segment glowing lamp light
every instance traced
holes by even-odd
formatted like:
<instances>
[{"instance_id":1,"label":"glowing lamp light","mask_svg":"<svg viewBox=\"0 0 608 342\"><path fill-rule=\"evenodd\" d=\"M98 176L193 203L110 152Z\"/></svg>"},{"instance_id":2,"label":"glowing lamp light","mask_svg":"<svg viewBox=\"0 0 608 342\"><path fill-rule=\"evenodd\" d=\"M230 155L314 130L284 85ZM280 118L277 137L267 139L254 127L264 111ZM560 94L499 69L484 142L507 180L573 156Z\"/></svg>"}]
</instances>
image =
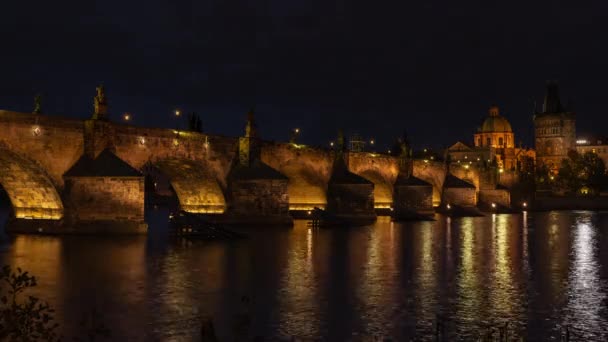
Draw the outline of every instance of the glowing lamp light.
<instances>
[{"instance_id":1,"label":"glowing lamp light","mask_svg":"<svg viewBox=\"0 0 608 342\"><path fill-rule=\"evenodd\" d=\"M466 169L469 169L469 165L464 165L465 170Z\"/></svg>"},{"instance_id":2,"label":"glowing lamp light","mask_svg":"<svg viewBox=\"0 0 608 342\"><path fill-rule=\"evenodd\" d=\"M299 128L295 128L294 131L296 134L300 132L300 129Z\"/></svg>"},{"instance_id":3,"label":"glowing lamp light","mask_svg":"<svg viewBox=\"0 0 608 342\"><path fill-rule=\"evenodd\" d=\"M127 113L126 112L123 116L123 119L126 121L130 121L131 117L131 114Z\"/></svg>"},{"instance_id":4,"label":"glowing lamp light","mask_svg":"<svg viewBox=\"0 0 608 342\"><path fill-rule=\"evenodd\" d=\"M374 145L375 142L374 139L371 139L370 142L371 145Z\"/></svg>"},{"instance_id":5,"label":"glowing lamp light","mask_svg":"<svg viewBox=\"0 0 608 342\"><path fill-rule=\"evenodd\" d=\"M181 113L180 110L175 110L174 114L175 112L175 116L180 116Z\"/></svg>"},{"instance_id":6,"label":"glowing lamp light","mask_svg":"<svg viewBox=\"0 0 608 342\"><path fill-rule=\"evenodd\" d=\"M494 203L491 204L492 208L496 208L496 204Z\"/></svg>"},{"instance_id":7,"label":"glowing lamp light","mask_svg":"<svg viewBox=\"0 0 608 342\"><path fill-rule=\"evenodd\" d=\"M550 176L550 180L554 180L554 176Z\"/></svg>"},{"instance_id":8,"label":"glowing lamp light","mask_svg":"<svg viewBox=\"0 0 608 342\"><path fill-rule=\"evenodd\" d=\"M523 202L522 205L524 208L527 207L527 202Z\"/></svg>"},{"instance_id":9,"label":"glowing lamp light","mask_svg":"<svg viewBox=\"0 0 608 342\"><path fill-rule=\"evenodd\" d=\"M424 163L428 163L429 161L426 159L424 159Z\"/></svg>"},{"instance_id":10,"label":"glowing lamp light","mask_svg":"<svg viewBox=\"0 0 608 342\"><path fill-rule=\"evenodd\" d=\"M143 145L147 142L146 141L144 137L140 137L139 142L142 146Z\"/></svg>"},{"instance_id":11,"label":"glowing lamp light","mask_svg":"<svg viewBox=\"0 0 608 342\"><path fill-rule=\"evenodd\" d=\"M41 130L39 126L35 126L32 131L33 135L35 136L39 136L41 134Z\"/></svg>"},{"instance_id":12,"label":"glowing lamp light","mask_svg":"<svg viewBox=\"0 0 608 342\"><path fill-rule=\"evenodd\" d=\"M307 214L310 215L312 214L312 211L309 210L308 212L307 210Z\"/></svg>"},{"instance_id":13,"label":"glowing lamp light","mask_svg":"<svg viewBox=\"0 0 608 342\"><path fill-rule=\"evenodd\" d=\"M451 207L450 204L447 204L446 207L448 210L452 208Z\"/></svg>"},{"instance_id":14,"label":"glowing lamp light","mask_svg":"<svg viewBox=\"0 0 608 342\"><path fill-rule=\"evenodd\" d=\"M502 169L501 167L499 170L499 173L503 173L504 171L503 167Z\"/></svg>"},{"instance_id":15,"label":"glowing lamp light","mask_svg":"<svg viewBox=\"0 0 608 342\"><path fill-rule=\"evenodd\" d=\"M330 142L330 146L333 147L334 146L334 142L332 142L334 141Z\"/></svg>"}]
</instances>

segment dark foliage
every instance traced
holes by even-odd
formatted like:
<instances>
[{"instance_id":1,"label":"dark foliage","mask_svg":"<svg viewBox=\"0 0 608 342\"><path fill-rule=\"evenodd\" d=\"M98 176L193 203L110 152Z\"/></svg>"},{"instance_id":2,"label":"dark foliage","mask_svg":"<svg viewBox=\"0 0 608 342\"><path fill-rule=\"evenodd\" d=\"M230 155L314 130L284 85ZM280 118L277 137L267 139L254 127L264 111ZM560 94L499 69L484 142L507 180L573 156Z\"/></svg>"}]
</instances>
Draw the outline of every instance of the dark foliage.
<instances>
[{"instance_id":1,"label":"dark foliage","mask_svg":"<svg viewBox=\"0 0 608 342\"><path fill-rule=\"evenodd\" d=\"M606 184L606 169L603 161L596 153L588 152L582 155L574 151L570 151L567 158L562 161L558 176L558 182L561 187L567 191L574 193L578 192L585 187L591 189L593 193L598 190Z\"/></svg>"},{"instance_id":2,"label":"dark foliage","mask_svg":"<svg viewBox=\"0 0 608 342\"><path fill-rule=\"evenodd\" d=\"M36 278L23 271L18 267L15 273L9 266L4 266L0 274L0 281L2 284L0 288L0 340L5 341L36 341L40 340L49 341L59 341L56 331L58 324L54 322L54 311L48 304L33 296L29 296L25 299L21 300L20 295L29 288L36 286Z\"/></svg>"}]
</instances>

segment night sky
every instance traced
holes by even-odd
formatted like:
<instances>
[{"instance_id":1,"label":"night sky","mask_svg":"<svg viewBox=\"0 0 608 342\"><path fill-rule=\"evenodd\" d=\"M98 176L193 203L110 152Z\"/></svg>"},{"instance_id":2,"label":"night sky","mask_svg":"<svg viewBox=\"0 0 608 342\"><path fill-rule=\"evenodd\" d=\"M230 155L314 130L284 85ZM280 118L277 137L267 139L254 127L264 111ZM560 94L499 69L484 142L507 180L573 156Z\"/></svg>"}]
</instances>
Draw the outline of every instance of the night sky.
<instances>
[{"instance_id":1,"label":"night sky","mask_svg":"<svg viewBox=\"0 0 608 342\"><path fill-rule=\"evenodd\" d=\"M559 80L563 103L572 102L578 116L578 132L606 133L606 99L608 68L608 2L599 0L583 1L449 1L383 1L274 0L181 1L177 0L137 2L124 0L80 1L3 1L0 7L0 108L31 112L34 94L43 94L43 111L51 115L85 118L91 115L96 84L105 84L112 118L118 121L123 112L131 112L136 125L174 127L177 122L171 111L196 112L203 118L205 132L234 136L242 134L247 110L255 104L260 133L265 139L288 140L291 129L299 126L303 143L326 145L334 138L338 128L375 138L379 145L387 146L406 128L415 146L447 146L459 140L469 142L492 104L497 104L512 123L517 141L532 144L532 113L534 100L541 105L546 80Z\"/></svg>"}]
</instances>

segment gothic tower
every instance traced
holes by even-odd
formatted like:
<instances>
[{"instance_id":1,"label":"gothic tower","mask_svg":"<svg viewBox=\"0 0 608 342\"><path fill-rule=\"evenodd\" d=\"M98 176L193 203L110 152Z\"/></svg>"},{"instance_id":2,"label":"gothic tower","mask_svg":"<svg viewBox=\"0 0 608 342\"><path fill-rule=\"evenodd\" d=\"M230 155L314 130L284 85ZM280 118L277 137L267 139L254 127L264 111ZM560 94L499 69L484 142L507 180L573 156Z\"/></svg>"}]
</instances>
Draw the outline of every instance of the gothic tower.
<instances>
[{"instance_id":1,"label":"gothic tower","mask_svg":"<svg viewBox=\"0 0 608 342\"><path fill-rule=\"evenodd\" d=\"M558 170L562 160L568 157L568 151L575 149L576 130L575 129L575 113L570 111L562 106L560 101L559 90L557 82L547 82L546 93L542 110L541 112L535 112L533 119L535 130L535 140L536 158L537 166L544 165L554 172Z\"/></svg>"}]
</instances>

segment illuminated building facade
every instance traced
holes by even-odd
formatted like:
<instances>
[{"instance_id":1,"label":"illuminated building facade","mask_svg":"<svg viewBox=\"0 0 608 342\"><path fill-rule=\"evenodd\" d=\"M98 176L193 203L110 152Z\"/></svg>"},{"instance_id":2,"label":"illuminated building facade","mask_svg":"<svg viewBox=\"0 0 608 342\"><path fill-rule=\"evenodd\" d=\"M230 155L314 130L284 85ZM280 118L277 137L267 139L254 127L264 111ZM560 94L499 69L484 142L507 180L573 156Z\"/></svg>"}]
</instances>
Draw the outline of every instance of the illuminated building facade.
<instances>
[{"instance_id":1,"label":"illuminated building facade","mask_svg":"<svg viewBox=\"0 0 608 342\"><path fill-rule=\"evenodd\" d=\"M590 137L579 137L576 141L576 151L580 154L584 154L588 152L591 152L596 154L603 160L605 165L608 165L608 138Z\"/></svg>"},{"instance_id":2,"label":"illuminated building facade","mask_svg":"<svg viewBox=\"0 0 608 342\"><path fill-rule=\"evenodd\" d=\"M497 166L502 169L513 170L521 170L524 165L528 165L530 160L534 161L535 155L535 151L531 149L519 148L515 147L515 137L509 122L505 117L501 116L498 106L491 106L489 110L489 115L484 120L482 124L474 135L474 145L470 146L462 142L458 142L449 148L448 152L452 161L460 163L475 163L477 162L488 163L496 161Z\"/></svg>"}]
</instances>

